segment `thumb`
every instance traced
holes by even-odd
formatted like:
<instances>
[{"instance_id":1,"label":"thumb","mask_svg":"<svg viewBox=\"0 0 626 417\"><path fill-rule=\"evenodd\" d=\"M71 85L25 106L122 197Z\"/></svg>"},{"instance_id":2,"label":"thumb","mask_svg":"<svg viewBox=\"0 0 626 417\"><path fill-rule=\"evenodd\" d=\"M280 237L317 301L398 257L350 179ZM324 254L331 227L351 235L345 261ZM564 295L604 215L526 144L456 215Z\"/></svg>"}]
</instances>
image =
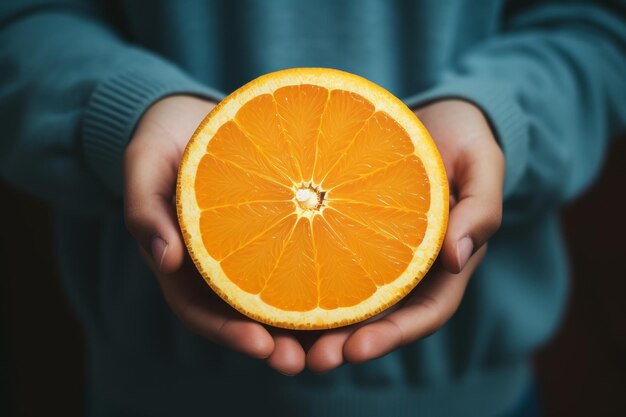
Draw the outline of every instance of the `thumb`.
<instances>
[{"instance_id":1,"label":"thumb","mask_svg":"<svg viewBox=\"0 0 626 417\"><path fill-rule=\"evenodd\" d=\"M143 146L143 138L138 137L131 142L125 156L124 171L124 209L125 221L127 228L143 249L151 255L154 267L164 273L170 273L178 270L182 266L185 250L177 220L173 199L176 180L177 166L173 158L162 155L165 149L155 145L154 137L148 146Z\"/></svg>"},{"instance_id":2,"label":"thumb","mask_svg":"<svg viewBox=\"0 0 626 417\"><path fill-rule=\"evenodd\" d=\"M441 252L441 257L444 268L451 273L458 273L462 270L472 254L486 243L489 238L499 229L502 217L502 193L504 173L504 159L499 148L495 145L472 148L462 154L456 162L451 188L458 191L456 204L454 204L450 213L448 228Z\"/></svg>"}]
</instances>

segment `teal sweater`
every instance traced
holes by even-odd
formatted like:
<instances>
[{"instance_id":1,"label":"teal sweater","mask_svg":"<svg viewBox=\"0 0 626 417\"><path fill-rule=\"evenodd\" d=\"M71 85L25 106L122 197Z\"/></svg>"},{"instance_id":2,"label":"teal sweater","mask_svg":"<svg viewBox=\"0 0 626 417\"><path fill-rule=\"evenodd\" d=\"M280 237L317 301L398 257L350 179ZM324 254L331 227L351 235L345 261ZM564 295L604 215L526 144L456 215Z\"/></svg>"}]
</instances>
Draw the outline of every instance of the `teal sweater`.
<instances>
[{"instance_id":1,"label":"teal sweater","mask_svg":"<svg viewBox=\"0 0 626 417\"><path fill-rule=\"evenodd\" d=\"M529 359L534 349L551 335L563 311L567 292L567 264L558 223L558 209L590 184L599 170L611 137L626 124L626 7L622 1L448 1L426 0L413 2L369 1L153 1L22 0L1 2L0 15L0 168L3 179L49 202L55 210L59 268L69 297L85 328L88 344L88 380L91 404L142 415L200 416L274 412L290 416L497 416L514 406L530 380ZM121 159L138 119L150 104L167 95L182 93L217 99L256 76L284 67L327 66L353 72L379 83L414 107L439 99L454 97L474 102L485 112L505 153L507 165L503 227L490 242L489 253L471 281L459 311L440 332L377 360L359 366L347 365L320 377L306 372L294 378L282 377L262 363L218 347L185 330L169 309L123 223Z\"/></svg>"}]
</instances>

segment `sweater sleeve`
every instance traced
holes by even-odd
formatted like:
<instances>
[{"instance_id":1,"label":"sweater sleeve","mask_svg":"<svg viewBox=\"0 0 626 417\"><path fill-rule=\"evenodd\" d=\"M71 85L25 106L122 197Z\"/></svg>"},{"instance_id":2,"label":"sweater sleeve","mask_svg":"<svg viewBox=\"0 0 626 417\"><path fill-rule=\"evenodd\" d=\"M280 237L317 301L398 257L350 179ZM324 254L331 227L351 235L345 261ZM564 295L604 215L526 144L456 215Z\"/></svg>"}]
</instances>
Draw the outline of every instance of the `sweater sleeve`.
<instances>
[{"instance_id":1,"label":"sweater sleeve","mask_svg":"<svg viewBox=\"0 0 626 417\"><path fill-rule=\"evenodd\" d=\"M173 94L191 94L208 98L220 98L222 94L201 84L171 63L140 48L128 44L108 25L95 4L85 0L43 1L26 0L18 2L4 2L0 9L0 123L3 127L0 137L0 176L8 182L60 208L85 213L99 213L119 205L122 188L122 158L125 147L140 116L152 103L165 96Z\"/></svg>"},{"instance_id":2,"label":"sweater sleeve","mask_svg":"<svg viewBox=\"0 0 626 417\"><path fill-rule=\"evenodd\" d=\"M489 120L505 155L507 169L504 193L504 222L522 222L558 207L578 194L590 184L599 171L611 137L623 131L626 124L626 8L622 0L614 3L594 1L582 2L520 2L521 7L510 7L504 14L501 33L472 48L451 65L432 88L409 100L409 105L419 106L444 98L460 98L472 102L481 108Z\"/></svg>"}]
</instances>

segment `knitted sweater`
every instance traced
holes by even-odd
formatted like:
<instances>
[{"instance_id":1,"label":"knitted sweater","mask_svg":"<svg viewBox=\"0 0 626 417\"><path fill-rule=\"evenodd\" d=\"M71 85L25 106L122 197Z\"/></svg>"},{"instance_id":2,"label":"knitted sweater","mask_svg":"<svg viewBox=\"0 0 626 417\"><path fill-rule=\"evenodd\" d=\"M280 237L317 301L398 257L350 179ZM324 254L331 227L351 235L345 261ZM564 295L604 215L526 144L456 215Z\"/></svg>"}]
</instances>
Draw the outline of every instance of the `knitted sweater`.
<instances>
[{"instance_id":1,"label":"knitted sweater","mask_svg":"<svg viewBox=\"0 0 626 417\"><path fill-rule=\"evenodd\" d=\"M529 382L529 359L534 349L551 335L563 311L567 290L567 264L558 221L558 209L589 185L598 172L611 137L626 124L626 12L623 1L375 1L156 1L22 0L0 4L0 172L3 179L49 202L55 210L58 261L65 288L87 334L89 400L125 415L165 415L178 416L268 414L295 416L497 416L512 408ZM460 98L476 104L486 114L506 157L504 216L502 229L490 240L489 253L469 283L463 302L454 317L437 333L379 359L360 365L347 365L322 376L304 372L293 379L278 374L263 363L226 350L188 332L168 308L158 286L124 227L121 201L123 152L142 113L154 102L168 95L181 93L217 99L258 75L283 68L301 66L332 67L359 74L385 87L414 108L442 98Z\"/></svg>"}]
</instances>

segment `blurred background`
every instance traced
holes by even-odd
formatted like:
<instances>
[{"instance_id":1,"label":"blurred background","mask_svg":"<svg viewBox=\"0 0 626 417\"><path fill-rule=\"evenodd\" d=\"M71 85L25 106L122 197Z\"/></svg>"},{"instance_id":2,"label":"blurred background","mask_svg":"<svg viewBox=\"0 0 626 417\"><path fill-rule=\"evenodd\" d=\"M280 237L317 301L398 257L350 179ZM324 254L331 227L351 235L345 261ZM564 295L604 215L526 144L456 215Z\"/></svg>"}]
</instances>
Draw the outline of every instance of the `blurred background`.
<instances>
[{"instance_id":1,"label":"blurred background","mask_svg":"<svg viewBox=\"0 0 626 417\"><path fill-rule=\"evenodd\" d=\"M562 217L568 243L573 274L569 306L560 328L549 343L537 353L535 363L546 417L626 416L626 200L622 195L626 182L626 137L617 141L609 153L602 175L592 189L564 210ZM54 414L72 417L82 415L84 341L79 324L69 308L56 272L50 209L43 204L0 182L0 208L2 231L0 237L0 274L2 319L0 362L2 415L26 417Z\"/></svg>"}]
</instances>

